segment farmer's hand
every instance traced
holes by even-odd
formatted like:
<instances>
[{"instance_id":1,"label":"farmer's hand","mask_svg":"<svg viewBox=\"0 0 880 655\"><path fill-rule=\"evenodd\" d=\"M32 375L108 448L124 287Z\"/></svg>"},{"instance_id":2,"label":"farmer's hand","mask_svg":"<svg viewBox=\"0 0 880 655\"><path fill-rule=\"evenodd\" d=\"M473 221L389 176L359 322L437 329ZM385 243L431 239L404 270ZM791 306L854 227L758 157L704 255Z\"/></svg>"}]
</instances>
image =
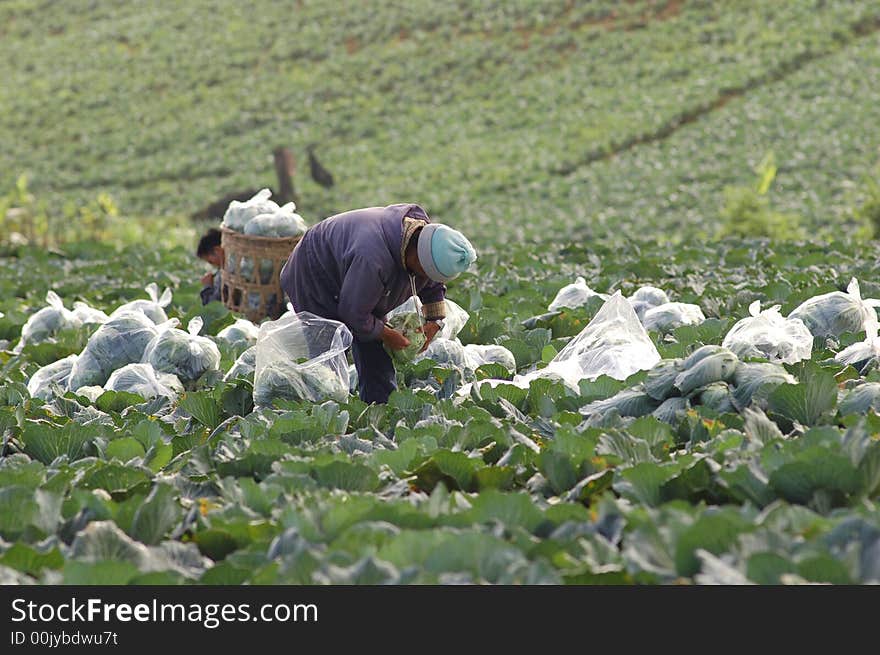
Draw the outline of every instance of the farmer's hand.
<instances>
[{"instance_id":1,"label":"farmer's hand","mask_svg":"<svg viewBox=\"0 0 880 655\"><path fill-rule=\"evenodd\" d=\"M423 332L425 336L425 342L420 352L424 352L440 330L439 326L436 322L430 321L424 324L424 328L419 328L417 331Z\"/></svg>"},{"instance_id":2,"label":"farmer's hand","mask_svg":"<svg viewBox=\"0 0 880 655\"><path fill-rule=\"evenodd\" d=\"M209 272L202 276L201 281L202 286L209 286L213 285L213 278L214 274Z\"/></svg>"},{"instance_id":3,"label":"farmer's hand","mask_svg":"<svg viewBox=\"0 0 880 655\"><path fill-rule=\"evenodd\" d=\"M402 350L410 345L410 341L400 332L386 325L384 328L380 338L385 345L392 350Z\"/></svg>"}]
</instances>

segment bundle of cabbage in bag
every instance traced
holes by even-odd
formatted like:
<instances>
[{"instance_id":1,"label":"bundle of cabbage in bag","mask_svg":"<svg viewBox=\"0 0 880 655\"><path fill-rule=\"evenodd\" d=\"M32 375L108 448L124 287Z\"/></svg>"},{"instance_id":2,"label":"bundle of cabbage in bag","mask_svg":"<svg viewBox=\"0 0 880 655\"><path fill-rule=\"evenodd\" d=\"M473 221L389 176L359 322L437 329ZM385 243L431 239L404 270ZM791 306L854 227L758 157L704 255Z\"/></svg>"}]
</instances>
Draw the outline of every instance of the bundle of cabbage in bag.
<instances>
[{"instance_id":1,"label":"bundle of cabbage in bag","mask_svg":"<svg viewBox=\"0 0 880 655\"><path fill-rule=\"evenodd\" d=\"M668 302L663 304L646 309L643 314L641 320L646 329L661 332L668 332L680 326L700 324L706 320L700 307L694 304L675 302Z\"/></svg>"},{"instance_id":2,"label":"bundle of cabbage in bag","mask_svg":"<svg viewBox=\"0 0 880 655\"><path fill-rule=\"evenodd\" d=\"M502 365L510 371L515 372L517 369L515 358L512 352L504 346L493 344L467 344L464 348L469 367L475 370L484 364L495 363Z\"/></svg>"},{"instance_id":3,"label":"bundle of cabbage in bag","mask_svg":"<svg viewBox=\"0 0 880 655\"><path fill-rule=\"evenodd\" d=\"M470 362L464 347L457 339L451 340L437 336L433 339L424 352L417 355L416 360L429 359L437 363L440 367L449 368L454 368L463 371L470 369Z\"/></svg>"},{"instance_id":4,"label":"bundle of cabbage in bag","mask_svg":"<svg viewBox=\"0 0 880 655\"><path fill-rule=\"evenodd\" d=\"M837 291L815 296L805 301L789 314L789 318L799 318L807 327L813 336L838 337L845 332L859 332L865 330L869 320L877 320L877 315L874 307L880 305L880 301L873 299L862 299L858 281L852 277L845 293Z\"/></svg>"},{"instance_id":5,"label":"bundle of cabbage in bag","mask_svg":"<svg viewBox=\"0 0 880 655\"><path fill-rule=\"evenodd\" d=\"M604 374L619 380L624 380L635 372L652 368L660 359L660 355L628 301L617 291L605 303L589 324L562 349L545 367L523 375L514 376L512 384L521 388L529 388L532 381L539 378L562 380L575 394L582 379L593 380ZM478 385L486 383L493 385L512 383L502 380L483 380ZM472 384L467 384L458 391L459 396L469 394Z\"/></svg>"},{"instance_id":6,"label":"bundle of cabbage in bag","mask_svg":"<svg viewBox=\"0 0 880 655\"><path fill-rule=\"evenodd\" d=\"M626 299L633 308L640 320L642 320L646 311L653 308L670 302L670 300L665 292L661 289L651 286L642 286Z\"/></svg>"},{"instance_id":7,"label":"bundle of cabbage in bag","mask_svg":"<svg viewBox=\"0 0 880 655\"><path fill-rule=\"evenodd\" d=\"M844 365L851 365L863 375L871 365L880 361L880 338L877 333L880 329L877 319L871 317L867 322L866 329L866 339L861 342L854 343L840 351L835 357L835 361Z\"/></svg>"},{"instance_id":8,"label":"bundle of cabbage in bag","mask_svg":"<svg viewBox=\"0 0 880 655\"><path fill-rule=\"evenodd\" d=\"M65 308L62 299L53 291L49 291L46 296L47 307L42 308L28 318L21 331L21 337L16 349L19 353L25 345L43 342L53 338L59 332L80 327L82 323L81 319L73 312Z\"/></svg>"},{"instance_id":9,"label":"bundle of cabbage in bag","mask_svg":"<svg viewBox=\"0 0 880 655\"><path fill-rule=\"evenodd\" d=\"M587 285L584 277L577 277L574 283L565 286L560 289L553 300L548 307L548 311L552 312L566 308L575 309L584 306L593 297L598 296L605 300L610 297L606 294L599 293L593 290Z\"/></svg>"},{"instance_id":10,"label":"bundle of cabbage in bag","mask_svg":"<svg viewBox=\"0 0 880 655\"><path fill-rule=\"evenodd\" d=\"M349 381L347 367L344 383L335 371L319 362L305 363L300 364L284 359L268 362L261 370L258 383L255 377L254 394L254 403L259 406L270 406L274 399L322 401L330 399L345 403L349 392Z\"/></svg>"},{"instance_id":11,"label":"bundle of cabbage in bag","mask_svg":"<svg viewBox=\"0 0 880 655\"><path fill-rule=\"evenodd\" d=\"M197 316L189 322L186 331L176 328L177 320L173 319L163 326L157 335L147 346L143 355L142 361L151 364L158 372L173 374L183 383L188 384L196 381L209 370L217 370L221 359L221 355L217 346L210 338L197 336L203 325L203 319Z\"/></svg>"},{"instance_id":12,"label":"bundle of cabbage in bag","mask_svg":"<svg viewBox=\"0 0 880 655\"><path fill-rule=\"evenodd\" d=\"M223 380L227 381L238 378L253 380L256 362L256 347L252 346L244 351L239 356L224 376Z\"/></svg>"},{"instance_id":13,"label":"bundle of cabbage in bag","mask_svg":"<svg viewBox=\"0 0 880 655\"><path fill-rule=\"evenodd\" d=\"M87 303L80 301L73 302L73 314L80 320L83 325L100 325L110 320L107 314L101 310L91 307Z\"/></svg>"},{"instance_id":14,"label":"bundle of cabbage in bag","mask_svg":"<svg viewBox=\"0 0 880 655\"><path fill-rule=\"evenodd\" d=\"M183 392L183 386L175 375L156 371L149 363L131 363L113 372L105 385L106 390L125 392L136 394L145 399L149 399L161 396L173 399Z\"/></svg>"},{"instance_id":15,"label":"bundle of cabbage in bag","mask_svg":"<svg viewBox=\"0 0 880 655\"><path fill-rule=\"evenodd\" d=\"M126 303L117 308L109 317L112 318L133 311L141 312L157 325L165 323L168 319L164 309L171 303L172 297L172 292L170 288L166 288L160 296L159 293L159 286L155 283L150 283L144 288L150 299L140 299Z\"/></svg>"},{"instance_id":16,"label":"bundle of cabbage in bag","mask_svg":"<svg viewBox=\"0 0 880 655\"><path fill-rule=\"evenodd\" d=\"M48 401L56 395L56 388L63 394L67 387L67 383L78 355L73 354L42 367L31 376L27 384L28 393L33 397Z\"/></svg>"},{"instance_id":17,"label":"bundle of cabbage in bag","mask_svg":"<svg viewBox=\"0 0 880 655\"><path fill-rule=\"evenodd\" d=\"M147 346L158 333L158 327L141 311L130 311L112 317L92 335L72 368L68 385L69 390L74 391L84 386L104 386L112 372L130 363L140 362Z\"/></svg>"},{"instance_id":18,"label":"bundle of cabbage in bag","mask_svg":"<svg viewBox=\"0 0 880 655\"><path fill-rule=\"evenodd\" d=\"M544 370L555 372L575 385L582 379L594 379L603 374L622 380L639 370L650 369L660 358L659 353L630 305L618 291L605 303L590 323L557 354Z\"/></svg>"},{"instance_id":19,"label":"bundle of cabbage in bag","mask_svg":"<svg viewBox=\"0 0 880 655\"><path fill-rule=\"evenodd\" d=\"M400 364L411 361L419 354L425 343L425 335L421 332L422 320L418 313L413 311L388 314L388 323L391 327L401 333L410 341L410 345L400 350L394 350L385 345L385 349L396 364Z\"/></svg>"},{"instance_id":20,"label":"bundle of cabbage in bag","mask_svg":"<svg viewBox=\"0 0 880 655\"><path fill-rule=\"evenodd\" d=\"M288 312L275 321L268 321L261 324L257 341L253 396L256 406L269 406L275 398L320 402L330 398L344 403L348 396L349 382L348 364L345 353L351 345L352 335L349 329L340 322L322 318L306 312Z\"/></svg>"},{"instance_id":21,"label":"bundle of cabbage in bag","mask_svg":"<svg viewBox=\"0 0 880 655\"><path fill-rule=\"evenodd\" d=\"M241 318L237 318L234 323L222 329L216 336L217 339L225 342L232 346L247 344L251 346L255 344L257 339L259 328L249 320Z\"/></svg>"},{"instance_id":22,"label":"bundle of cabbage in bag","mask_svg":"<svg viewBox=\"0 0 880 655\"><path fill-rule=\"evenodd\" d=\"M780 313L780 306L776 305L761 312L760 301L754 301L749 308L750 316L739 321L731 328L721 344L743 359L750 357L762 357L774 362L795 363L804 359L809 359L812 351L813 336L803 322L797 318L784 318Z\"/></svg>"},{"instance_id":23,"label":"bundle of cabbage in bag","mask_svg":"<svg viewBox=\"0 0 880 655\"><path fill-rule=\"evenodd\" d=\"M446 316L443 322L443 327L434 338L455 339L469 319L469 313L452 300L445 299ZM401 314L422 312L423 305L420 299L416 296L412 296L399 306L393 309L387 316L388 321Z\"/></svg>"}]
</instances>

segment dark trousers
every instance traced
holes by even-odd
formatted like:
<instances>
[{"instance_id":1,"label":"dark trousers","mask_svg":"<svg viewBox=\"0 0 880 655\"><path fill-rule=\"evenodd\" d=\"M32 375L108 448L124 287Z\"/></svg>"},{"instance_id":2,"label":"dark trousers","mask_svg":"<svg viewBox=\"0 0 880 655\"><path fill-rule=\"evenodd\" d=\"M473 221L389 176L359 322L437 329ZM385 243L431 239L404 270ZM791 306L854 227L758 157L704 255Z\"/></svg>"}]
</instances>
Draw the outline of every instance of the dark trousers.
<instances>
[{"instance_id":1,"label":"dark trousers","mask_svg":"<svg viewBox=\"0 0 880 655\"><path fill-rule=\"evenodd\" d=\"M352 356L358 375L359 396L365 403L386 403L392 391L397 388L395 370L392 360L385 350L381 341L361 342L355 340L352 344Z\"/></svg>"}]
</instances>

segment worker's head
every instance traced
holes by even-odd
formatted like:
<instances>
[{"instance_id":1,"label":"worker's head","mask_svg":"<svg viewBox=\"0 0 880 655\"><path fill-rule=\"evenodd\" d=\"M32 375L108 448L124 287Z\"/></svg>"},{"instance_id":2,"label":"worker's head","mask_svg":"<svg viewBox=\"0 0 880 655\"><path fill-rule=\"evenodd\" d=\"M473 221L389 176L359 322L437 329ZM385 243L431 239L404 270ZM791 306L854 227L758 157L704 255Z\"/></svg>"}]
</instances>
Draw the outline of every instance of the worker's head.
<instances>
[{"instance_id":1,"label":"worker's head","mask_svg":"<svg viewBox=\"0 0 880 655\"><path fill-rule=\"evenodd\" d=\"M221 231L215 228L210 228L199 240L196 253L197 257L217 267L222 267L224 250L221 245Z\"/></svg>"},{"instance_id":2,"label":"worker's head","mask_svg":"<svg viewBox=\"0 0 880 655\"><path fill-rule=\"evenodd\" d=\"M419 231L415 247L418 265L422 270L417 272L437 282L447 282L457 277L476 261L477 257L475 249L463 234L443 224L430 223Z\"/></svg>"}]
</instances>

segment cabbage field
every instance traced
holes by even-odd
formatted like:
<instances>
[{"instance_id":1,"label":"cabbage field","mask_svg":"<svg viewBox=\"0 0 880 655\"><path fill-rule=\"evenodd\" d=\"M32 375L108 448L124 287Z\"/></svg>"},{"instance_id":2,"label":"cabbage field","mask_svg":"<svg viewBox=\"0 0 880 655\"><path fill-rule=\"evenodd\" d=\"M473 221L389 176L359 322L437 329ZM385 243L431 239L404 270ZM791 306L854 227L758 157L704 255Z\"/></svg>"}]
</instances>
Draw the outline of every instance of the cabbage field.
<instances>
[{"instance_id":1,"label":"cabbage field","mask_svg":"<svg viewBox=\"0 0 880 655\"><path fill-rule=\"evenodd\" d=\"M237 2L45 3L16 0L0 4L0 56L7 64L0 101L0 584L776 584L880 582L880 346L878 338L880 184L880 7L859 0L481 1L382 3L259 0L257 12ZM455 319L424 357L396 359L399 388L385 405L366 405L300 356L273 357L261 383L255 328L217 303L201 306L195 227L185 216L230 191L273 184L271 149L281 143L298 153L296 216L309 224L343 209L410 201L471 237L480 259L448 287ZM311 181L301 152L311 142L337 182L327 189ZM103 222L142 226L122 241L103 240Z\"/></svg>"},{"instance_id":2,"label":"cabbage field","mask_svg":"<svg viewBox=\"0 0 880 655\"><path fill-rule=\"evenodd\" d=\"M462 343L498 343L513 353L519 374L544 367L591 319L605 302L597 296L581 307L547 312L547 306L574 270L586 275L594 289L631 295L643 284L660 285L672 301L698 304L706 315L703 323L647 332L662 361L621 381L603 375L572 388L563 381L535 378L528 387L480 384L468 396L458 392L466 379L511 378L515 372L493 363L469 372L454 364L425 360L401 367L399 377L410 387L395 393L387 406L366 406L355 398L319 403L285 401L254 411L248 375L223 382L220 378L244 346L213 337L235 320L220 304L199 307L186 251L116 253L95 248L53 256L29 251L7 252L0 285L4 302L0 336L8 341L2 356L0 562L3 582L136 583L266 583L491 582L495 583L866 582L879 579L880 518L875 505L880 486L880 371L873 355L851 366L835 362L835 354L865 338L852 331L812 339L809 359L789 364L759 363L767 358L726 356L733 368L670 383L663 374L705 345L719 345L755 300L780 306L784 317L809 297L843 289L854 275L865 298L880 295L873 278L877 247L838 241L821 247L747 241L672 246L558 247L537 254L530 248L483 250L479 272L455 282L450 296L470 314L459 336ZM40 366L82 351L90 327L67 330L14 352L21 326L39 305L15 298L38 298L50 279L63 300L81 299L108 313L124 302L147 296L140 288L145 278L178 287L165 312L186 321L200 315L222 354L219 370L171 397L144 397L106 390L90 398L58 388L44 400L30 397L26 382Z\"/></svg>"}]
</instances>

